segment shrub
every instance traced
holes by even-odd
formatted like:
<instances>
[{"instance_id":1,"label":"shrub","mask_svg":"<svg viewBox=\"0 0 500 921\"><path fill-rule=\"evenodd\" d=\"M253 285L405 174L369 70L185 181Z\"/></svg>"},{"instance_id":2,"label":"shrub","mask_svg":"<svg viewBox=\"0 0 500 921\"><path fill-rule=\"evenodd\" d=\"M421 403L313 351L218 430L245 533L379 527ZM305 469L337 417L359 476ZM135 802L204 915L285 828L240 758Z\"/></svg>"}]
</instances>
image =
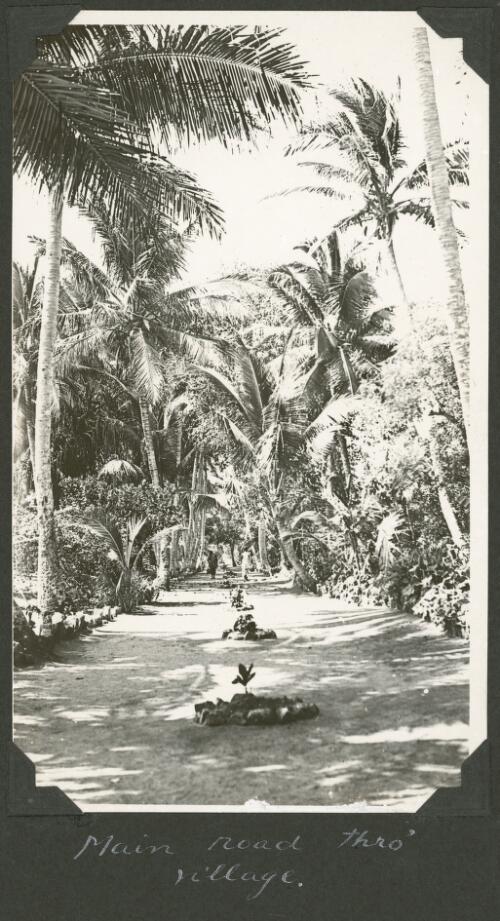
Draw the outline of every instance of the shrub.
<instances>
[{"instance_id":1,"label":"shrub","mask_svg":"<svg viewBox=\"0 0 500 921\"><path fill-rule=\"evenodd\" d=\"M333 599L357 606L391 606L390 597L383 584L380 580L375 580L370 573L352 573L340 579L331 578L325 583L323 590Z\"/></svg>"},{"instance_id":2,"label":"shrub","mask_svg":"<svg viewBox=\"0 0 500 921\"><path fill-rule=\"evenodd\" d=\"M115 603L113 584L116 567L104 553L102 547L89 532L80 526L65 513L57 513L57 538L60 569L60 583L58 589L59 603L68 602L73 611L89 605L96 606Z\"/></svg>"},{"instance_id":3,"label":"shrub","mask_svg":"<svg viewBox=\"0 0 500 921\"><path fill-rule=\"evenodd\" d=\"M426 591L414 608L414 612L425 621L433 623L443 628L446 633L451 636L468 637L470 632L469 588L463 583L453 586L446 582L441 582Z\"/></svg>"}]
</instances>

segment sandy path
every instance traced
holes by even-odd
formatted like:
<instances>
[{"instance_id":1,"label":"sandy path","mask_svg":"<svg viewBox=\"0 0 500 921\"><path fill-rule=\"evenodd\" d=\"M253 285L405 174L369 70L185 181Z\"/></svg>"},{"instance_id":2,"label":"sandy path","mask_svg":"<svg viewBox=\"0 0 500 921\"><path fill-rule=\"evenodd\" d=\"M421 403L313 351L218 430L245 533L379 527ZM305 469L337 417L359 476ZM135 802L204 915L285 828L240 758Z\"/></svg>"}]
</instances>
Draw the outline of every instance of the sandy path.
<instances>
[{"instance_id":1,"label":"sandy path","mask_svg":"<svg viewBox=\"0 0 500 921\"><path fill-rule=\"evenodd\" d=\"M446 638L406 615L346 609L328 599L293 595L282 585L263 584L249 587L258 625L276 628L279 642L239 643L217 639L234 618L227 605L226 592L202 585L166 595L168 603L147 608L144 615L125 615L88 636L60 644L57 662L15 674L15 739L37 765L37 784L57 784L83 809L104 804L242 804L253 798L277 805L333 806L356 803L414 809L437 787L459 784L459 767L467 753L468 690L467 643ZM238 727L203 728L192 724L194 702L231 695L238 662L253 663L257 673L251 690L302 696L317 703L321 712L317 720L286 726L242 729Z\"/></svg>"}]
</instances>

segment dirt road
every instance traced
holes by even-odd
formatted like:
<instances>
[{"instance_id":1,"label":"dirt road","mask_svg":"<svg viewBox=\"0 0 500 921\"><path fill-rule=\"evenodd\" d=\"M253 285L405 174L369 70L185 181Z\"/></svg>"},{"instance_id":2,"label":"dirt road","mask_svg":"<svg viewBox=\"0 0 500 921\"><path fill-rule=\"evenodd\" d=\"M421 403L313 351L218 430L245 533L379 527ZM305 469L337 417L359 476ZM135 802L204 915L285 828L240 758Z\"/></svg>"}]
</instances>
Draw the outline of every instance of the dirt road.
<instances>
[{"instance_id":1,"label":"dirt road","mask_svg":"<svg viewBox=\"0 0 500 921\"><path fill-rule=\"evenodd\" d=\"M448 639L409 616L375 610L346 610L329 599L292 594L284 583L252 584L249 591L258 625L276 629L278 642L245 643L220 640L221 632L235 620L224 591L201 580L164 596L167 602L146 608L141 615L124 615L90 635L60 645L57 662L15 673L15 740L37 765L37 785L58 784L83 810L107 804L241 805L253 799L279 805L326 807L360 803L414 810L438 787L459 784L459 768L467 753L468 691L468 649L465 641ZM251 690L299 696L317 703L321 714L316 720L284 726L203 728L193 724L194 702L233 695L235 688L231 683L239 663L254 664L256 675Z\"/></svg>"}]
</instances>

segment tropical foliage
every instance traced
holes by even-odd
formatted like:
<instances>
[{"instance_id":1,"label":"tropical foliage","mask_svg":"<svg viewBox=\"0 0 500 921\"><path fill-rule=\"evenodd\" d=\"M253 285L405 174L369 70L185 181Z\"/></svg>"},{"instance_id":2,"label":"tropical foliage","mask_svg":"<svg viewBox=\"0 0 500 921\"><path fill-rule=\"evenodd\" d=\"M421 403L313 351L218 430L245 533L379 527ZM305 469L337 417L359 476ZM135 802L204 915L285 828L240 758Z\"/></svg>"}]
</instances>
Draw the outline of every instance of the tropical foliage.
<instances>
[{"instance_id":1,"label":"tropical foliage","mask_svg":"<svg viewBox=\"0 0 500 921\"><path fill-rule=\"evenodd\" d=\"M14 167L50 191L51 223L45 239L34 239L34 265L13 267L15 372L17 533L15 549L19 591L29 596L38 572L40 609L49 611L65 597L74 605L117 601L126 611L172 580L204 567L207 547L215 545L233 568L245 552L262 575L286 571L298 589L327 593L340 600L410 609L455 631L466 631L468 500L467 404L457 368L460 304L408 303L393 244L394 226L408 217L433 228L437 221L430 161L412 164L401 131L397 101L359 79L330 93L333 111L308 126L301 122L301 99L309 79L293 48L271 30L77 26L41 41L38 58L16 84ZM344 203L344 217L332 213L330 233L297 244L291 258L273 267L249 266L195 285L186 274L186 255L196 234L220 235L224 217L213 197L176 163L188 143L245 144L278 117L298 132L287 153L315 155L303 163L318 179L300 189ZM452 188L455 209L467 207L468 144L454 139L442 149L441 173ZM63 205L79 205L92 223L102 256L97 264L61 234ZM401 294L397 303L384 301L381 275L387 268L395 275ZM407 309L413 336L401 336L401 308ZM245 686L254 674L242 665L236 682Z\"/></svg>"}]
</instances>

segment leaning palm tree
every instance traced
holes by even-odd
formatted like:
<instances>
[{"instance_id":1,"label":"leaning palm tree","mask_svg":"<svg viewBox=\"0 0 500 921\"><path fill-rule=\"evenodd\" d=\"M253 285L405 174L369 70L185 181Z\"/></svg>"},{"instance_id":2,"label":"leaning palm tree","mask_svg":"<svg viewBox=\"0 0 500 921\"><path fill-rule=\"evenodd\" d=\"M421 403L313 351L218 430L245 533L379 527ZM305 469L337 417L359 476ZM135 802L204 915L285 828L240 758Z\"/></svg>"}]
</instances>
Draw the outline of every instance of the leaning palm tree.
<instances>
[{"instance_id":1,"label":"leaning palm tree","mask_svg":"<svg viewBox=\"0 0 500 921\"><path fill-rule=\"evenodd\" d=\"M333 232L318 245L310 244L298 248L297 260L279 267L270 274L268 282L284 308L289 319L292 339L297 338L300 349L309 365L304 376L305 389L322 406L327 402L323 415L328 417L329 442L324 454L328 462L328 478L331 484L336 475L333 462L333 452L336 445L342 469L342 482L337 484L337 492L342 495L347 517L350 516L350 499L352 483L351 468L346 435L347 427L343 413L333 422L342 398L355 396L362 379L372 375L378 363L390 355L395 346L390 313L376 306L374 285L366 269L352 258L342 260L337 231ZM357 556L354 529L350 529L354 552Z\"/></svg>"},{"instance_id":2,"label":"leaning palm tree","mask_svg":"<svg viewBox=\"0 0 500 921\"><path fill-rule=\"evenodd\" d=\"M298 254L296 262L283 265L271 273L268 282L284 307L292 328L292 338L297 336L309 366L304 377L306 392L321 411L305 432L305 436L310 448L312 436L319 443L322 460L326 467L326 497L335 504L340 503L355 562L359 569L360 562L356 530L353 519L352 504L353 484L348 444L350 407L349 401L357 392L362 380L373 376L379 363L392 353L395 343L390 312L377 306L375 289L367 270L353 258L342 258L337 230L323 240L297 247ZM336 469L340 461L340 472Z\"/></svg>"},{"instance_id":3,"label":"leaning palm tree","mask_svg":"<svg viewBox=\"0 0 500 921\"><path fill-rule=\"evenodd\" d=\"M274 269L268 276L268 284L284 310L292 333L292 343L295 336L300 347L308 352L312 362L306 380L309 385L327 370L329 378L329 387L332 397L356 393L360 381L379 360L388 356L394 348L395 342L392 332L391 312L378 306L373 280L363 264L353 255L342 258L338 233L335 229L325 239L296 247L297 258Z\"/></svg>"},{"instance_id":4,"label":"leaning palm tree","mask_svg":"<svg viewBox=\"0 0 500 921\"><path fill-rule=\"evenodd\" d=\"M365 235L379 241L383 246L388 266L399 286L401 306L408 311L408 300L396 259L393 240L394 227L402 217L408 216L434 227L434 215L429 194L428 176L425 162L410 167L397 109L397 99L389 97L359 78L346 88L330 91L331 97L339 107L338 111L325 122L304 127L298 140L287 152L326 151L326 159L310 159L299 164L310 169L319 177L317 182L298 187L281 194L302 191L343 201L352 198L358 201L353 211L334 224L341 233L352 227L361 227ZM468 145L456 140L445 147L444 154L448 178L451 185L468 185ZM468 207L462 198L453 201L457 207Z\"/></svg>"},{"instance_id":5,"label":"leaning palm tree","mask_svg":"<svg viewBox=\"0 0 500 921\"><path fill-rule=\"evenodd\" d=\"M174 224L181 215L214 232L220 230L221 214L193 178L156 153L151 139L156 131L171 150L173 141L215 137L224 142L250 136L258 119L277 116L296 120L300 113L299 92L307 83L304 70L290 46L278 43L276 31L249 35L240 30L194 27L185 28L77 26L39 41L39 56L16 82L14 100L14 167L49 192L49 221L37 384L35 467L39 536L39 606L49 610L55 602L57 572L50 462L51 438L51 396L59 294L63 201L84 207L101 202L122 222L133 214L147 222L152 212L165 212Z\"/></svg>"},{"instance_id":6,"label":"leaning palm tree","mask_svg":"<svg viewBox=\"0 0 500 921\"><path fill-rule=\"evenodd\" d=\"M432 211L438 235L448 283L448 297L446 307L446 317L451 351L458 383L466 433L469 434L469 397L470 375L469 338L469 318L462 277L456 229L454 224L447 166L446 150L443 146L438 112L435 95L433 74L426 28L417 28L414 33L415 58L421 99L426 157L426 173L429 179L432 201Z\"/></svg>"}]
</instances>

